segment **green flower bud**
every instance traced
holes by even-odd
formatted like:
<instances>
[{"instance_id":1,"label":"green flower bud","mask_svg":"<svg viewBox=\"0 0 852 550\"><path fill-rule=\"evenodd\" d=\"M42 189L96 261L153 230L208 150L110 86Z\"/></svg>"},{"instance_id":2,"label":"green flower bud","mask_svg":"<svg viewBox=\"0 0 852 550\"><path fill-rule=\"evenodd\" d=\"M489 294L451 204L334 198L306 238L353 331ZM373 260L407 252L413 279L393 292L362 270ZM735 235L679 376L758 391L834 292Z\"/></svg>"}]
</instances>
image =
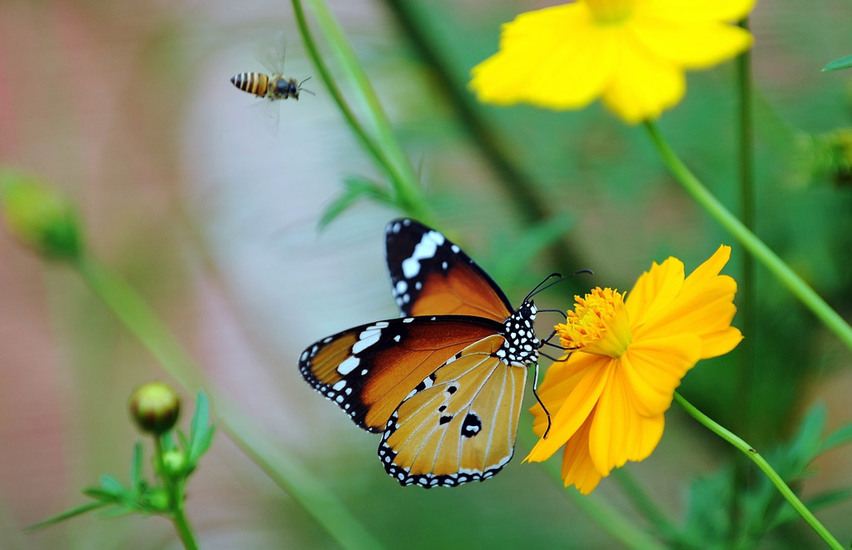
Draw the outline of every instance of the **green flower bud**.
<instances>
[{"instance_id":1,"label":"green flower bud","mask_svg":"<svg viewBox=\"0 0 852 550\"><path fill-rule=\"evenodd\" d=\"M167 490L160 488L155 488L148 491L145 497L149 506L152 508L161 512L165 512L169 511L169 496Z\"/></svg>"},{"instance_id":2,"label":"green flower bud","mask_svg":"<svg viewBox=\"0 0 852 550\"><path fill-rule=\"evenodd\" d=\"M170 386L159 382L153 382L144 385L135 391L131 397L129 404L131 415L142 431L159 435L171 429L176 422L179 414L180 406L179 397Z\"/></svg>"},{"instance_id":3,"label":"green flower bud","mask_svg":"<svg viewBox=\"0 0 852 550\"><path fill-rule=\"evenodd\" d=\"M163 473L168 476L173 478L181 476L186 473L187 459L186 455L181 450L170 450L163 453L162 460L163 468L165 471Z\"/></svg>"},{"instance_id":4,"label":"green flower bud","mask_svg":"<svg viewBox=\"0 0 852 550\"><path fill-rule=\"evenodd\" d=\"M6 225L10 232L20 241L48 259L67 260L79 259L82 249L82 241L76 211L66 199L53 189L41 183L35 177L2 170L0 174L0 208Z\"/></svg>"}]
</instances>

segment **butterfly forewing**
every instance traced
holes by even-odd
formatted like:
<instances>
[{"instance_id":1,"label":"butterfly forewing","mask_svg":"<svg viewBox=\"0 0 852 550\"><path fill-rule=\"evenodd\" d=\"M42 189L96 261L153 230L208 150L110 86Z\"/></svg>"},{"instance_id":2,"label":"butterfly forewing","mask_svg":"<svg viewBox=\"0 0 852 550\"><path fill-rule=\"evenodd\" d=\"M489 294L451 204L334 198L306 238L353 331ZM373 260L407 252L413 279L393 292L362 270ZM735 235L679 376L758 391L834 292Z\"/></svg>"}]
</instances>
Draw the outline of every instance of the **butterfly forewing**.
<instances>
[{"instance_id":1,"label":"butterfly forewing","mask_svg":"<svg viewBox=\"0 0 852 550\"><path fill-rule=\"evenodd\" d=\"M453 486L470 481L487 479L496 474L512 457L527 367L537 360L540 344L532 330L537 308L528 300L515 312L497 284L462 251L440 233L414 221L403 219L389 223L386 230L387 261L395 299L405 317L359 326L318 341L303 352L298 363L303 377L317 390L338 405L364 430L384 432L378 453L388 473L404 485Z\"/></svg>"},{"instance_id":2,"label":"butterfly forewing","mask_svg":"<svg viewBox=\"0 0 852 550\"><path fill-rule=\"evenodd\" d=\"M494 335L465 348L423 382L399 407L391 417L379 448L379 455L389 474L404 485L415 484L426 487L439 486L452 486L469 481L486 479L496 474L512 457L526 374L526 368L506 365L496 354L505 341L501 335Z\"/></svg>"},{"instance_id":3,"label":"butterfly forewing","mask_svg":"<svg viewBox=\"0 0 852 550\"><path fill-rule=\"evenodd\" d=\"M493 334L501 329L501 325L490 320L455 316L392 319L356 327L316 342L302 353L299 363L300 371L308 383L348 413L359 426L373 432L383 431L391 414L414 388L462 349Z\"/></svg>"},{"instance_id":4,"label":"butterfly forewing","mask_svg":"<svg viewBox=\"0 0 852 550\"><path fill-rule=\"evenodd\" d=\"M459 248L440 233L410 219L401 219L389 223L386 229L386 245L387 261L395 300L405 316L436 315L468 315L486 318L502 322L511 314L512 307L505 295L492 279Z\"/></svg>"}]
</instances>

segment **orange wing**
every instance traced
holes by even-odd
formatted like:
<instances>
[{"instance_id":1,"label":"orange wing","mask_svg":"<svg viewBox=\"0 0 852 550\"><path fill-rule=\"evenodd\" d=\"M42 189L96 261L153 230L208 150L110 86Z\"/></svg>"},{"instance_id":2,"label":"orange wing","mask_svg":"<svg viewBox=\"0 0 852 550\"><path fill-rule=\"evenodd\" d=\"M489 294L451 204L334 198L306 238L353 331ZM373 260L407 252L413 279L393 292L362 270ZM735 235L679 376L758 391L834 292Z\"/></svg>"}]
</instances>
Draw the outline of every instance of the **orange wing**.
<instances>
[{"instance_id":1,"label":"orange wing","mask_svg":"<svg viewBox=\"0 0 852 550\"><path fill-rule=\"evenodd\" d=\"M391 221L386 228L386 240L387 262L393 288L393 294L403 314L407 316L438 315L470 315L503 322L513 310L509 300L493 280L458 247L440 233L410 219Z\"/></svg>"},{"instance_id":2,"label":"orange wing","mask_svg":"<svg viewBox=\"0 0 852 550\"><path fill-rule=\"evenodd\" d=\"M507 365L495 355L505 341L502 335L493 335L465 348L420 384L392 415L379 448L379 456L388 473L404 485L416 484L427 488L435 486L454 486L465 482L488 479L497 473L512 458L527 368Z\"/></svg>"},{"instance_id":3,"label":"orange wing","mask_svg":"<svg viewBox=\"0 0 852 550\"><path fill-rule=\"evenodd\" d=\"M300 357L299 368L303 376L314 388L347 412L356 424L372 432L383 432L391 415L415 387L461 350L476 342L500 332L503 327L498 323L485 319L463 316L440 316L394 319L356 327L321 340L306 349Z\"/></svg>"}]
</instances>

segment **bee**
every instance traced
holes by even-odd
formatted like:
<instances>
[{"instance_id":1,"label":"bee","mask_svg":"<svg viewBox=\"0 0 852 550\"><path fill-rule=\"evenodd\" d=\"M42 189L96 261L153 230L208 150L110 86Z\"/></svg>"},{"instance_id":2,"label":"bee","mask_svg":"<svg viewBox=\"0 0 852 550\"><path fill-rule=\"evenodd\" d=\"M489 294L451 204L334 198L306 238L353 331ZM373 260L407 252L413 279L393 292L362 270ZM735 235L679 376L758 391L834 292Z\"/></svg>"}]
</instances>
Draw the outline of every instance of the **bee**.
<instances>
[{"instance_id":1,"label":"bee","mask_svg":"<svg viewBox=\"0 0 852 550\"><path fill-rule=\"evenodd\" d=\"M256 72L245 72L234 75L230 80L236 87L245 92L253 94L261 98L266 98L272 101L286 99L291 97L297 100L299 99L299 93L303 91L302 84L311 78L309 77L299 82L293 78L287 78L279 73L268 75L264 73ZM303 90L309 93L313 93L308 90Z\"/></svg>"}]
</instances>

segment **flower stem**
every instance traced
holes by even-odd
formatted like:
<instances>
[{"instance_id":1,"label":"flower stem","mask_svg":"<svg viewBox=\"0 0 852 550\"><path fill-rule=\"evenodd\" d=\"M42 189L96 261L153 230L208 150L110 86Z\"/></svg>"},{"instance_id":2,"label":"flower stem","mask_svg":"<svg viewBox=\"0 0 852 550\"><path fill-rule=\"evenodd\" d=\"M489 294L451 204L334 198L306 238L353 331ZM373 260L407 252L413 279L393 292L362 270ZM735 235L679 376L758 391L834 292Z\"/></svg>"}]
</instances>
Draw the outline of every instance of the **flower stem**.
<instances>
[{"instance_id":1,"label":"flower stem","mask_svg":"<svg viewBox=\"0 0 852 550\"><path fill-rule=\"evenodd\" d=\"M737 289L737 302L740 327L743 333L751 336L743 341L737 351L737 365L736 396L745 413L737 416L736 431L751 439L755 429L754 422L755 415L750 413L754 403L752 381L758 379L757 369L760 363L755 360L755 346L758 328L757 321L754 269L756 264L752 254L744 254L742 260L742 270ZM736 60L737 76L739 141L738 145L740 204L740 218L747 229L754 232L755 202L753 119L753 95L751 71L751 50L747 49ZM740 531L741 501L737 496L745 493L748 481L747 476L748 462L738 454L734 466L734 486L729 514L734 533ZM739 23L743 29L748 30L749 24L747 17Z\"/></svg>"},{"instance_id":2,"label":"flower stem","mask_svg":"<svg viewBox=\"0 0 852 550\"><path fill-rule=\"evenodd\" d=\"M646 127L652 140L663 160L671 172L684 188L712 217L737 240L796 297L820 319L848 348L852 349L852 328L803 280L766 245L758 238L717 199L708 190L677 156L661 135L655 123L646 121Z\"/></svg>"},{"instance_id":3,"label":"flower stem","mask_svg":"<svg viewBox=\"0 0 852 550\"><path fill-rule=\"evenodd\" d=\"M200 368L146 302L124 281L97 263L94 259L85 256L74 264L88 286L141 342L164 369L170 375L191 395L203 387L215 407L216 422L248 457L297 502L330 534L341 547L355 549L381 548L381 544L366 530L333 493L301 467L278 445L273 445L274 438L263 430L223 393L216 388L207 386Z\"/></svg>"},{"instance_id":4,"label":"flower stem","mask_svg":"<svg viewBox=\"0 0 852 550\"><path fill-rule=\"evenodd\" d=\"M154 441L155 451L154 458L157 471L165 486L168 495L170 516L180 539L185 549L190 550L197 550L198 546L183 510L184 506L184 493L182 483L184 483L186 478L179 483L175 483L175 479L165 471L163 459L163 449L162 440L160 435L154 435Z\"/></svg>"},{"instance_id":5,"label":"flower stem","mask_svg":"<svg viewBox=\"0 0 852 550\"><path fill-rule=\"evenodd\" d=\"M391 125L367 77L336 19L324 0L307 0L324 37L329 44L343 71L354 86L355 96L361 100L376 136L375 140L358 121L324 62L307 22L301 0L292 0L295 16L307 50L333 98L352 130L378 163L388 174L392 183L394 194L401 208L409 214L427 222L429 218L422 197L422 192L416 173L407 156L393 133Z\"/></svg>"},{"instance_id":6,"label":"flower stem","mask_svg":"<svg viewBox=\"0 0 852 550\"><path fill-rule=\"evenodd\" d=\"M726 429L705 415L680 395L676 391L673 398L683 407L686 412L711 431L729 443L746 456L763 472L793 508L814 530L826 543L830 547L836 550L843 550L844 548L801 501L777 473L759 453L741 438Z\"/></svg>"}]
</instances>

